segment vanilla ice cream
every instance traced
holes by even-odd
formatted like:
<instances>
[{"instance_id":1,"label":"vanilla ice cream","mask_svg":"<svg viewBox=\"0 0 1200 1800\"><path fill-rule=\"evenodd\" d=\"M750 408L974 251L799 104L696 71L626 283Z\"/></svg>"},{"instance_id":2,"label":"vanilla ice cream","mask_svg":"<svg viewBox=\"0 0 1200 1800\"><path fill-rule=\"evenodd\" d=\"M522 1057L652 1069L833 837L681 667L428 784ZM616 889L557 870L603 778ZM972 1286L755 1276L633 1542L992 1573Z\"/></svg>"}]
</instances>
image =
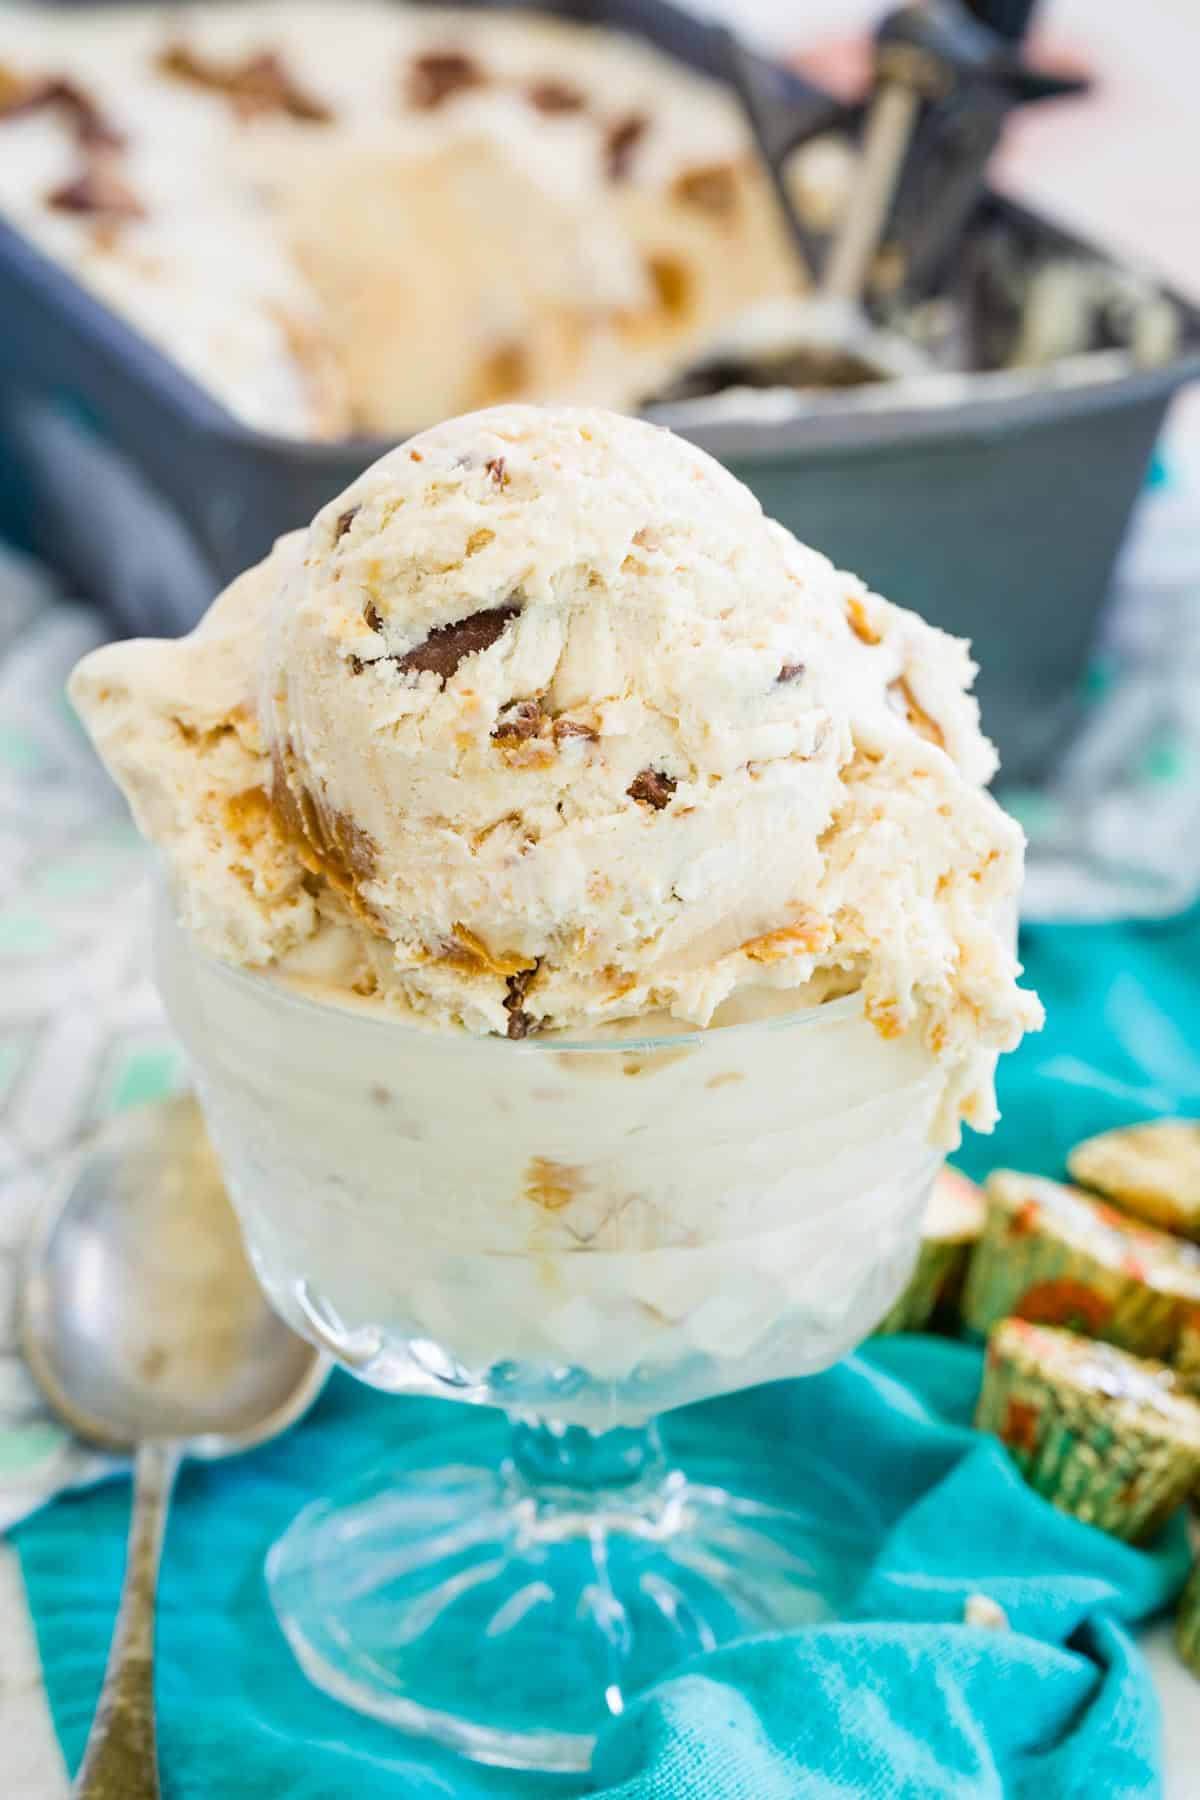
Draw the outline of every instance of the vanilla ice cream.
<instances>
[{"instance_id":1,"label":"vanilla ice cream","mask_svg":"<svg viewBox=\"0 0 1200 1800\"><path fill-rule=\"evenodd\" d=\"M628 35L521 13L398 5L385 0L241 0L168 9L138 5L66 10L6 4L0 34L0 212L40 248L66 265L249 424L292 435L397 434L457 411L513 397L634 405L747 302L794 291L803 276L738 104L729 91ZM814 162L808 187L829 185Z\"/></svg>"},{"instance_id":2,"label":"vanilla ice cream","mask_svg":"<svg viewBox=\"0 0 1200 1800\"><path fill-rule=\"evenodd\" d=\"M944 1087L943 1071L914 1034L885 1040L865 1019L859 995L733 1026L645 1040L646 1021L574 1043L554 1033L515 1041L422 1029L379 1010L322 1004L288 986L205 955L164 902L155 963L168 1012L192 1059L207 1120L260 1275L279 1311L378 1386L522 1406L595 1427L636 1422L660 1410L767 1379L815 1372L851 1349L885 1313L909 1276L938 1155L930 1143Z\"/></svg>"},{"instance_id":3,"label":"vanilla ice cream","mask_svg":"<svg viewBox=\"0 0 1200 1800\"><path fill-rule=\"evenodd\" d=\"M919 1043L942 1072L944 1135L957 1115L990 1125L994 1057L1040 1019L1036 1001L1017 986L1010 922L1022 864L1022 834L984 790L994 757L979 728L966 647L877 596L764 517L754 496L703 452L651 425L602 412L507 406L447 423L392 451L225 594L190 638L109 646L84 659L72 682L73 699L147 835L165 850L186 927L211 955L381 1014L510 1037L607 1029L654 1013L699 1027L760 1011L797 1009L854 991L880 1037Z\"/></svg>"}]
</instances>

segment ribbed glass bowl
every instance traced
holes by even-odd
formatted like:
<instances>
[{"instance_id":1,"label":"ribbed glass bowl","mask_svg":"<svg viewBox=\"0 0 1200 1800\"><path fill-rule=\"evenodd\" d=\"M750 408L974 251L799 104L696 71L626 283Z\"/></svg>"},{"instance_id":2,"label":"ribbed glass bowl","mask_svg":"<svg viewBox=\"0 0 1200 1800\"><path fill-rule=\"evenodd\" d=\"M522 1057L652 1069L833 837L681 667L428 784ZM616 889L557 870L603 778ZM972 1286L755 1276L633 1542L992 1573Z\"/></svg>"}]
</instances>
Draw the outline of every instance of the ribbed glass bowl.
<instances>
[{"instance_id":1,"label":"ribbed glass bowl","mask_svg":"<svg viewBox=\"0 0 1200 1800\"><path fill-rule=\"evenodd\" d=\"M784 1626L834 1605L860 1530L825 1447L796 1446L796 1512L762 1500L750 1470L667 1467L654 1416L690 1401L828 1366L870 1332L907 1280L938 1159L929 1137L943 1085L933 1060L915 1041L879 1038L854 997L752 1022L653 1037L537 1038L516 1043L424 1028L367 1008L326 1004L202 954L164 899L156 928L159 985L193 1063L200 1099L261 1281L280 1313L366 1381L392 1392L458 1398L505 1409L513 1423L507 1457L484 1422L450 1466L414 1456L305 1511L273 1551L268 1566L276 1612L309 1676L350 1703L488 1761L539 1768L585 1768L597 1725L679 1658L736 1634Z\"/></svg>"}]
</instances>

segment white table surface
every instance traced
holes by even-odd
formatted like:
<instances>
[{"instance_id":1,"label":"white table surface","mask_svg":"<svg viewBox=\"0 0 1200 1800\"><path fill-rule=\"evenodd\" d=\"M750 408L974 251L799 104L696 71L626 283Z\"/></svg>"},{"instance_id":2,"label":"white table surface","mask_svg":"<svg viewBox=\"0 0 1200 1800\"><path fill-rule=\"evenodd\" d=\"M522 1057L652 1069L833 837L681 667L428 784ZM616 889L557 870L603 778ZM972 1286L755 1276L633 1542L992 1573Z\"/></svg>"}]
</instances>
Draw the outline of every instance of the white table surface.
<instances>
[{"instance_id":1,"label":"white table surface","mask_svg":"<svg viewBox=\"0 0 1200 1800\"><path fill-rule=\"evenodd\" d=\"M1003 162L1006 183L1066 219L1147 259L1181 285L1200 294L1200 211L1195 198L1195 170L1200 167L1200 108L1195 103L1194 80L1200 53L1200 7L1195 0L1047 0L1042 11L1042 34L1047 50L1081 56L1105 79L1102 100L1052 109L1025 124ZM62 1800L69 1785L49 1718L28 1614L14 1553L0 1545L0 1764L4 1800ZM719 0L706 10L723 14L771 49L798 43L827 46L881 11L867 0ZM1200 1688L1175 1657L1165 1624L1148 1632L1145 1643L1162 1697L1166 1732L1168 1800L1200 1800Z\"/></svg>"}]
</instances>

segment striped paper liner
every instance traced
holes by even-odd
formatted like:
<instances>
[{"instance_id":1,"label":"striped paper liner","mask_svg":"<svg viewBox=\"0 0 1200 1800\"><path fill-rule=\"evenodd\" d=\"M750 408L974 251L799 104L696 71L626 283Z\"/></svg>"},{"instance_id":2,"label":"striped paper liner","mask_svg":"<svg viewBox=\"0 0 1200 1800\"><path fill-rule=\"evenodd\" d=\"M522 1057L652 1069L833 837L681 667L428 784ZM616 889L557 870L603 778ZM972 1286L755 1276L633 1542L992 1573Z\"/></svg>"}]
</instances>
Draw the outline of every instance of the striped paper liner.
<instances>
[{"instance_id":1,"label":"striped paper liner","mask_svg":"<svg viewBox=\"0 0 1200 1800\"><path fill-rule=\"evenodd\" d=\"M982 1336L1002 1317L1017 1316L1042 1324L1063 1326L1143 1356L1168 1360L1175 1355L1185 1328L1200 1309L1200 1263L1192 1249L1151 1228L1122 1221L1107 1207L1078 1192L1037 1178L999 1172L988 1181L988 1220L968 1273L963 1312L968 1329Z\"/></svg>"},{"instance_id":2,"label":"striped paper liner","mask_svg":"<svg viewBox=\"0 0 1200 1800\"><path fill-rule=\"evenodd\" d=\"M1200 1562L1195 1567L1179 1601L1175 1631L1177 1648L1183 1661L1193 1673L1200 1677Z\"/></svg>"},{"instance_id":3,"label":"striped paper liner","mask_svg":"<svg viewBox=\"0 0 1200 1800\"><path fill-rule=\"evenodd\" d=\"M983 1229L986 1207L982 1190L954 1167L945 1166L936 1177L925 1219L919 1255L907 1288L877 1328L879 1335L926 1329L938 1314L948 1318L958 1312L969 1259Z\"/></svg>"},{"instance_id":4,"label":"striped paper liner","mask_svg":"<svg viewBox=\"0 0 1200 1800\"><path fill-rule=\"evenodd\" d=\"M1169 1369L1059 1331L1009 1319L999 1323L990 1337L976 1424L1002 1440L1029 1485L1057 1508L1126 1541L1142 1543L1155 1535L1200 1481L1200 1405L1174 1390Z\"/></svg>"}]
</instances>

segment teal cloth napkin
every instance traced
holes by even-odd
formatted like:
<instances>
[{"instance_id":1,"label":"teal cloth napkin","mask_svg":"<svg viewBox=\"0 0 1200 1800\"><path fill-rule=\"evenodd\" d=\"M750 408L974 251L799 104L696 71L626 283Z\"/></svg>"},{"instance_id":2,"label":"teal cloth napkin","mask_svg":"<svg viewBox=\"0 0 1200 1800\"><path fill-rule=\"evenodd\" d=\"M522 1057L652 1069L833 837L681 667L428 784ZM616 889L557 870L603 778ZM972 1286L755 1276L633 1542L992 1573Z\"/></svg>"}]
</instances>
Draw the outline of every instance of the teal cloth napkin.
<instances>
[{"instance_id":1,"label":"teal cloth napkin","mask_svg":"<svg viewBox=\"0 0 1200 1800\"><path fill-rule=\"evenodd\" d=\"M309 1420L282 1442L234 1464L185 1470L170 1528L161 1589L158 1695L166 1800L284 1796L289 1800L468 1800L595 1790L613 1800L1080 1800L1159 1794L1159 1712L1148 1673L1127 1631L1168 1603L1184 1575L1188 1550L1180 1521L1150 1550L1134 1550L1060 1515L1024 1487L1000 1446L969 1429L981 1362L975 1349L927 1338L878 1340L819 1378L768 1386L675 1415L667 1429L677 1448L732 1431L769 1445L784 1484L791 1450L815 1443L836 1454L878 1512L878 1549L845 1620L732 1645L695 1660L631 1706L601 1737L590 1782L477 1769L353 1714L309 1687L292 1664L268 1609L261 1568L267 1546L308 1498L417 1435L463 1430L463 1410L440 1402L386 1400L338 1376ZM1010 1059L1003 1076L1004 1119L996 1140L971 1144L961 1161L977 1172L1001 1160L1056 1173L1075 1138L1106 1126L1168 1110L1200 1112L1200 914L1141 928L1048 926L1027 935L1026 962L1047 1003L1049 1028ZM122 1566L129 1493L123 1481L61 1499L14 1534L35 1621L53 1717L70 1764L78 1761L96 1698ZM962 1624L966 1597L978 1591L1002 1604L1014 1629L1000 1633Z\"/></svg>"}]
</instances>

